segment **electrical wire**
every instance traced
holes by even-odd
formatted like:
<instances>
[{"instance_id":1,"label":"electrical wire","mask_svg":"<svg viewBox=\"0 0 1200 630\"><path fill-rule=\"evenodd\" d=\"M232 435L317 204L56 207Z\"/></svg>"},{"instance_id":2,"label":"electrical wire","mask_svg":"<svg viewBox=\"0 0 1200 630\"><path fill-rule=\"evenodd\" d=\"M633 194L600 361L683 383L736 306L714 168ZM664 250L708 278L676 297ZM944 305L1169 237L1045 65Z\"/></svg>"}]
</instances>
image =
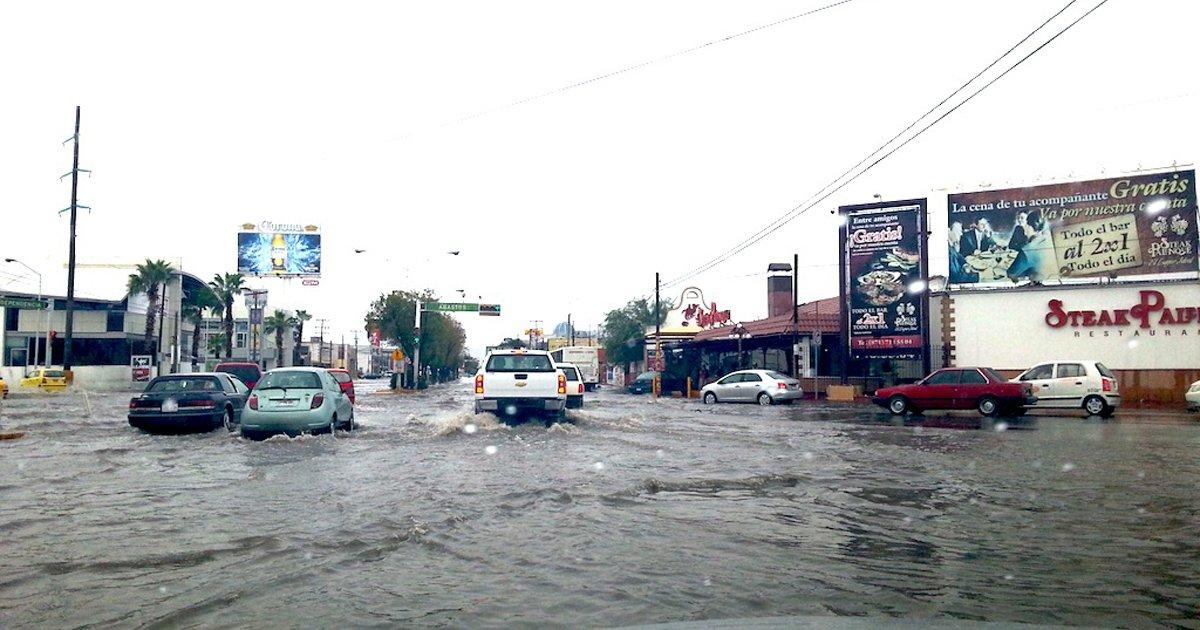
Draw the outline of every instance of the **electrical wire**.
<instances>
[{"instance_id":1,"label":"electrical wire","mask_svg":"<svg viewBox=\"0 0 1200 630\"><path fill-rule=\"evenodd\" d=\"M672 287L723 263L742 251L759 242L853 182L949 116L1060 37L1109 1L1101 1L1002 72L898 145L870 163L848 179L845 173L832 181L809 198L728 251L713 258L698 267L663 284L664 287ZM855 170L920 122L972 83L1074 4L1078 0L1072 0L1060 10L957 90L890 140L850 169L847 173Z\"/></svg>"},{"instance_id":2,"label":"electrical wire","mask_svg":"<svg viewBox=\"0 0 1200 630\"><path fill-rule=\"evenodd\" d=\"M839 0L829 4L729 35L659 57L637 63L545 92L519 99L491 109L483 110L441 123L438 128L446 128L563 93L640 69L686 55L748 35L775 27L849 3L855 0Z\"/></svg>"}]
</instances>

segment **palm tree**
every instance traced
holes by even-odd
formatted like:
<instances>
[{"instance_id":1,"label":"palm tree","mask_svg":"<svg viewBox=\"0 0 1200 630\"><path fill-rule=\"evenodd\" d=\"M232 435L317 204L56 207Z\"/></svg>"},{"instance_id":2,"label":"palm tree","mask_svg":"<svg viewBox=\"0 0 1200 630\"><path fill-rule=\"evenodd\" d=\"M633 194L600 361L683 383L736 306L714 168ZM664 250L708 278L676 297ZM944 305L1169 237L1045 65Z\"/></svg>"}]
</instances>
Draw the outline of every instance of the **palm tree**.
<instances>
[{"instance_id":1,"label":"palm tree","mask_svg":"<svg viewBox=\"0 0 1200 630\"><path fill-rule=\"evenodd\" d=\"M237 273L216 274L208 285L220 303L220 311L224 316L224 356L226 360L232 358L233 334L233 303L235 296L241 293L247 289L242 275Z\"/></svg>"},{"instance_id":2,"label":"palm tree","mask_svg":"<svg viewBox=\"0 0 1200 630\"><path fill-rule=\"evenodd\" d=\"M296 321L297 331L297 335L300 341L295 345L293 355L293 361L294 365L300 365L300 344L304 343L303 330L304 332L304 323L312 319L312 316L304 310L297 310L294 317Z\"/></svg>"},{"instance_id":3,"label":"palm tree","mask_svg":"<svg viewBox=\"0 0 1200 630\"><path fill-rule=\"evenodd\" d=\"M219 356L224 348L225 342L225 338L223 333L216 333L209 336L207 340L207 353L212 355Z\"/></svg>"},{"instance_id":4,"label":"palm tree","mask_svg":"<svg viewBox=\"0 0 1200 630\"><path fill-rule=\"evenodd\" d=\"M154 342L155 322L163 287L171 278L174 271L170 264L162 260L153 261L147 258L145 263L136 265L136 273L130 274L127 283L128 292L131 296L138 293L146 293L148 300L148 306L145 323L144 343L147 348L153 347L155 355L158 347Z\"/></svg>"},{"instance_id":5,"label":"palm tree","mask_svg":"<svg viewBox=\"0 0 1200 630\"><path fill-rule=\"evenodd\" d=\"M297 325L297 320L286 313L286 312L276 309L273 314L265 318L263 322L264 332L268 334L275 333L276 357L277 367L283 367L283 362L284 334Z\"/></svg>"},{"instance_id":6,"label":"palm tree","mask_svg":"<svg viewBox=\"0 0 1200 630\"><path fill-rule=\"evenodd\" d=\"M182 309L182 316L193 325L191 354L192 358L192 369L196 372L200 356L200 342L205 310L216 311L219 307L223 312L223 306L218 302L216 297L208 287L204 287L201 291L189 296L187 302Z\"/></svg>"}]
</instances>

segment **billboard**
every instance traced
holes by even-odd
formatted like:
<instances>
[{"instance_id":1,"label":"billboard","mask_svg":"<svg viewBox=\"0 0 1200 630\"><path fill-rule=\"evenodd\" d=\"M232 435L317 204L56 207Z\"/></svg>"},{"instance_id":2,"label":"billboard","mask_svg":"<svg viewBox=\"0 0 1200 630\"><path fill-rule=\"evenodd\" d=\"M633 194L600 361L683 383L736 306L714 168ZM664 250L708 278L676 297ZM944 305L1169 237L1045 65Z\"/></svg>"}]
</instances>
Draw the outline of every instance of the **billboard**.
<instances>
[{"instance_id":1,"label":"billboard","mask_svg":"<svg viewBox=\"0 0 1200 630\"><path fill-rule=\"evenodd\" d=\"M1011 284L1025 280L1034 281L1159 276L1163 274L1197 274L1197 212L1194 170L999 190L948 195L949 283L961 285Z\"/></svg>"},{"instance_id":2,"label":"billboard","mask_svg":"<svg viewBox=\"0 0 1200 630\"><path fill-rule=\"evenodd\" d=\"M927 260L925 245L926 199L840 207L844 222L841 232L841 297L845 308L847 339L850 359L921 359L927 357L928 299L926 290Z\"/></svg>"},{"instance_id":3,"label":"billboard","mask_svg":"<svg viewBox=\"0 0 1200 630\"><path fill-rule=\"evenodd\" d=\"M316 225L280 224L265 221L259 224L244 223L238 235L238 272L250 276L293 276L318 277L321 271L321 235Z\"/></svg>"}]
</instances>

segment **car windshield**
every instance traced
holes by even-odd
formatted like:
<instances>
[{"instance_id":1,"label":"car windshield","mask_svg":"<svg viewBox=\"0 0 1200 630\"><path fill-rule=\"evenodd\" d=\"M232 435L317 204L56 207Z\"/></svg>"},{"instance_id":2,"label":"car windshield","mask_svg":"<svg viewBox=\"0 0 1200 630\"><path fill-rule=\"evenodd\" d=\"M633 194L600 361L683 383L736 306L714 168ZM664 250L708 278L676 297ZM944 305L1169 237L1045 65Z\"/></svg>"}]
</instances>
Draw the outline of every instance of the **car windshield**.
<instances>
[{"instance_id":1,"label":"car windshield","mask_svg":"<svg viewBox=\"0 0 1200 630\"><path fill-rule=\"evenodd\" d=\"M254 382L259 377L260 373L257 369L251 366L219 366L216 371L227 373L231 374L240 380L244 383L249 383Z\"/></svg>"},{"instance_id":2,"label":"car windshield","mask_svg":"<svg viewBox=\"0 0 1200 630\"><path fill-rule=\"evenodd\" d=\"M155 393L200 392L209 392L218 391L222 389L216 377L199 377L185 378L169 378L157 379L150 384L145 391Z\"/></svg>"},{"instance_id":3,"label":"car windshield","mask_svg":"<svg viewBox=\"0 0 1200 630\"><path fill-rule=\"evenodd\" d=\"M555 368L549 356L541 354L512 354L510 355L494 355L489 358L486 368L487 372L554 372Z\"/></svg>"},{"instance_id":4,"label":"car windshield","mask_svg":"<svg viewBox=\"0 0 1200 630\"><path fill-rule=\"evenodd\" d=\"M48 378L62 378L65 376L65 372L58 370L49 370L44 372L44 376Z\"/></svg>"},{"instance_id":5,"label":"car windshield","mask_svg":"<svg viewBox=\"0 0 1200 630\"><path fill-rule=\"evenodd\" d=\"M254 389L258 391L270 389L323 389L320 377L315 373L307 371L300 371L285 370L267 372L257 384Z\"/></svg>"}]
</instances>

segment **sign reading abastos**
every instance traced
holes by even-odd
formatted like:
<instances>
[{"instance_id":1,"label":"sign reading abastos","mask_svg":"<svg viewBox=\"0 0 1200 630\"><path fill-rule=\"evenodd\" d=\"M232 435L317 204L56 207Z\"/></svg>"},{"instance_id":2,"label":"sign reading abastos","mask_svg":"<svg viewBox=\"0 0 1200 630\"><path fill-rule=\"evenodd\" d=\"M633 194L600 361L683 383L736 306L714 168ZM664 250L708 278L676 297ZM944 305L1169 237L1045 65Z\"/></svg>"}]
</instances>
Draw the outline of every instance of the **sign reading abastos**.
<instances>
[{"instance_id":1,"label":"sign reading abastos","mask_svg":"<svg viewBox=\"0 0 1200 630\"><path fill-rule=\"evenodd\" d=\"M47 303L41 300L26 298L0 296L0 307L20 309L31 309L38 310L47 308Z\"/></svg>"}]
</instances>

